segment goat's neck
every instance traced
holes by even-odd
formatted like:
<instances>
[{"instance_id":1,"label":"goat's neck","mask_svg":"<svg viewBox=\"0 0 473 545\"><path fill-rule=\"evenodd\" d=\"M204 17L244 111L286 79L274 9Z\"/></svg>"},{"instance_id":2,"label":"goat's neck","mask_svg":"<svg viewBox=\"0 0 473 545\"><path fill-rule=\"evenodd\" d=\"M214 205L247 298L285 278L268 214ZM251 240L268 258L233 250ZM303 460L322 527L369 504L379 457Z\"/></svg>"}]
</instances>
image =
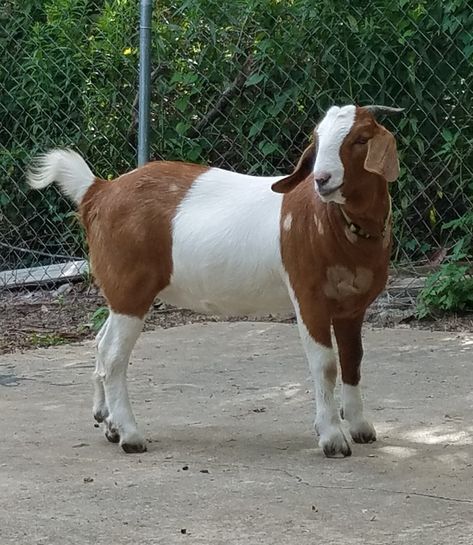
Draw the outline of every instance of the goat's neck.
<instances>
[{"instance_id":1,"label":"goat's neck","mask_svg":"<svg viewBox=\"0 0 473 545\"><path fill-rule=\"evenodd\" d=\"M365 195L355 196L348 198L345 204L336 205L331 211L334 214L338 215L338 221L354 231L362 238L368 238L376 239L383 238L388 224L390 220L391 208L391 202L388 190L386 184L381 184L368 200Z\"/></svg>"}]
</instances>

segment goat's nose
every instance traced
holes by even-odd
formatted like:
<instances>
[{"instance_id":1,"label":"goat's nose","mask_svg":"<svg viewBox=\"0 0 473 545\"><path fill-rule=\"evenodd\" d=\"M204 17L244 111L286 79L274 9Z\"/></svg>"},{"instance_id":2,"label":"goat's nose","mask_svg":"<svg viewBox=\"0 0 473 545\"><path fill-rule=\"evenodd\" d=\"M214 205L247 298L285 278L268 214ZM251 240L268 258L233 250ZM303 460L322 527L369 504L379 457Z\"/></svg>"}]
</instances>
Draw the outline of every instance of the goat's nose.
<instances>
[{"instance_id":1,"label":"goat's nose","mask_svg":"<svg viewBox=\"0 0 473 545\"><path fill-rule=\"evenodd\" d=\"M321 188L327 184L331 177L331 174L326 172L317 172L319 173L315 173L315 181L318 187Z\"/></svg>"}]
</instances>

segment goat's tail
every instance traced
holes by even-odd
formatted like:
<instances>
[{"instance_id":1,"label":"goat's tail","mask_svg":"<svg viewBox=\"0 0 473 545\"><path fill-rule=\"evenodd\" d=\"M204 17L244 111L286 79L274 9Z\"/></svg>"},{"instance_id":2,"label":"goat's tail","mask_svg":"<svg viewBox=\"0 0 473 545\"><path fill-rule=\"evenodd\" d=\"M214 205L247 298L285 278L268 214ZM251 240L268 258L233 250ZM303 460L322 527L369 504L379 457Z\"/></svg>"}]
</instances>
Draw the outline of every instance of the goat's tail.
<instances>
[{"instance_id":1,"label":"goat's tail","mask_svg":"<svg viewBox=\"0 0 473 545\"><path fill-rule=\"evenodd\" d=\"M41 189L49 185L54 182L57 182L62 192L79 206L86 192L96 178L83 158L77 153L71 150L56 149L38 157L34 161L27 174L28 183L32 188Z\"/></svg>"}]
</instances>

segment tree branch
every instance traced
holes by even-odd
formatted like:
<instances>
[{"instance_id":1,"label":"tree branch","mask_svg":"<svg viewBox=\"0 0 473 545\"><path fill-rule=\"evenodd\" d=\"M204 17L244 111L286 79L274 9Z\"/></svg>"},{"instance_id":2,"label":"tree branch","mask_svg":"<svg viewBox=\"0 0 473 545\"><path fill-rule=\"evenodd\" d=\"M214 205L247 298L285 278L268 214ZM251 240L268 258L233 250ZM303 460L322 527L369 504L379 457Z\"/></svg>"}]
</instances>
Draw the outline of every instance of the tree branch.
<instances>
[{"instance_id":1,"label":"tree branch","mask_svg":"<svg viewBox=\"0 0 473 545\"><path fill-rule=\"evenodd\" d=\"M191 137L195 137L208 125L217 117L222 114L230 99L238 93L242 89L250 74L254 64L253 59L250 55L241 68L235 79L233 81L222 93L218 99L214 107L203 117L192 131L191 133Z\"/></svg>"}]
</instances>

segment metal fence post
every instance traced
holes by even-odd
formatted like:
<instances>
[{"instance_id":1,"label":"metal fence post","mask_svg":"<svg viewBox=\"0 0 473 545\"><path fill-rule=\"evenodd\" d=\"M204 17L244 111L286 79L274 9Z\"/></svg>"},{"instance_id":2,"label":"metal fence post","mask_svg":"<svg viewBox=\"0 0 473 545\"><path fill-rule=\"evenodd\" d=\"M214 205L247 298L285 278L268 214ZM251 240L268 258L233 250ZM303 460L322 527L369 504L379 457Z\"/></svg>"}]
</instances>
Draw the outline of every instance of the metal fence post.
<instances>
[{"instance_id":1,"label":"metal fence post","mask_svg":"<svg viewBox=\"0 0 473 545\"><path fill-rule=\"evenodd\" d=\"M151 30L152 8L152 0L140 0L140 38L139 83L139 105L138 128L138 167L149 161L149 143L150 121L150 88L151 82L150 78L151 70Z\"/></svg>"}]
</instances>

